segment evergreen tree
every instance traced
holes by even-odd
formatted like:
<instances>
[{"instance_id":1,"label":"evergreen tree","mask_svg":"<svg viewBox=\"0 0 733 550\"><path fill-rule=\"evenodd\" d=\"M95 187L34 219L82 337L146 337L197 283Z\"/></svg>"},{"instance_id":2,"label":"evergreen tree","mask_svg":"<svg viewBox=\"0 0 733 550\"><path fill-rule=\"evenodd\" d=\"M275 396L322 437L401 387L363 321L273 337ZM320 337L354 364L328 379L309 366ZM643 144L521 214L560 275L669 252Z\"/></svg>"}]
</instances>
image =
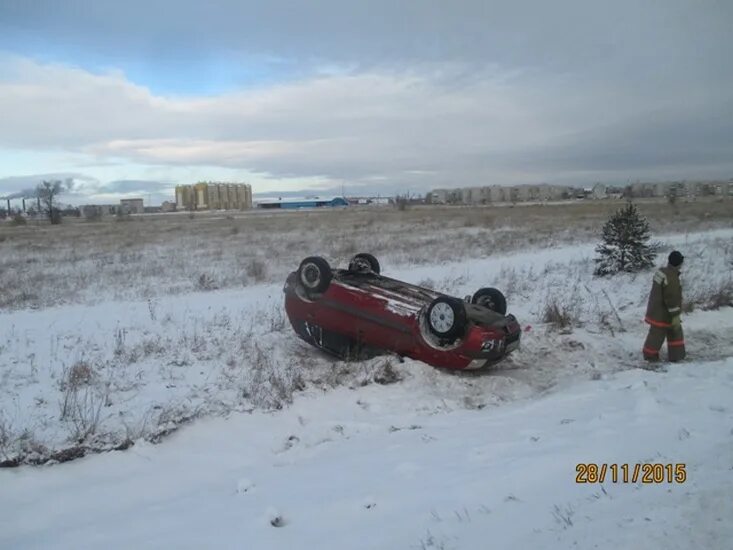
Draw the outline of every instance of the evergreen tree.
<instances>
[{"instance_id":1,"label":"evergreen tree","mask_svg":"<svg viewBox=\"0 0 733 550\"><path fill-rule=\"evenodd\" d=\"M603 242L595 248L598 255L595 259L596 267L594 272L595 276L608 276L620 272L637 272L653 266L657 246L648 243L650 235L649 226L647 220L639 214L634 204L629 202L626 207L619 210L604 224L602 237Z\"/></svg>"}]
</instances>

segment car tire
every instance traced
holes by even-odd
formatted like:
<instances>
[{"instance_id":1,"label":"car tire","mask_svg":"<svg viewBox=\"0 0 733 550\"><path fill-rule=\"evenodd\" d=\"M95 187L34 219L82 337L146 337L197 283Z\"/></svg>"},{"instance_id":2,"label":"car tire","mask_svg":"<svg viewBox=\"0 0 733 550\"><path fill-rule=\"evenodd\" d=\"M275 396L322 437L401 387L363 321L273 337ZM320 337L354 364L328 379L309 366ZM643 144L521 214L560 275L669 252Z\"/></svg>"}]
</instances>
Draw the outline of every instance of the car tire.
<instances>
[{"instance_id":1,"label":"car tire","mask_svg":"<svg viewBox=\"0 0 733 550\"><path fill-rule=\"evenodd\" d=\"M353 273L367 273L371 271L376 274L380 274L381 268L379 262L374 255L367 253L359 253L352 258L349 264L348 270Z\"/></svg>"},{"instance_id":2,"label":"car tire","mask_svg":"<svg viewBox=\"0 0 733 550\"><path fill-rule=\"evenodd\" d=\"M442 340L451 342L464 335L467 325L467 317L464 303L458 299L446 296L440 296L432 301L428 308L426 313L427 323L430 332Z\"/></svg>"},{"instance_id":3,"label":"car tire","mask_svg":"<svg viewBox=\"0 0 733 550\"><path fill-rule=\"evenodd\" d=\"M502 292L495 288L481 288L472 296L471 303L484 306L501 315L506 315L507 307L506 299Z\"/></svg>"},{"instance_id":4,"label":"car tire","mask_svg":"<svg viewBox=\"0 0 733 550\"><path fill-rule=\"evenodd\" d=\"M309 293L322 293L327 289L331 281L333 274L331 267L324 258L315 256L305 258L301 263L297 272L297 279L300 285Z\"/></svg>"}]
</instances>

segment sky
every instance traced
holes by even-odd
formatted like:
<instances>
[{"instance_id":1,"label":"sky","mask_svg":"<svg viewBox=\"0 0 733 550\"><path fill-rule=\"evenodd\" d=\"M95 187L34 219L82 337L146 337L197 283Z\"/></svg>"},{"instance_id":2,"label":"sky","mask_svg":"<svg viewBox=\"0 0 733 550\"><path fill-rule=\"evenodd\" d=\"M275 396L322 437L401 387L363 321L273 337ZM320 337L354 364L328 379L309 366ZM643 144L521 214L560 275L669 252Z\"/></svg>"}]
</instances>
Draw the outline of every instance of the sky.
<instances>
[{"instance_id":1,"label":"sky","mask_svg":"<svg viewBox=\"0 0 733 550\"><path fill-rule=\"evenodd\" d=\"M255 193L324 193L345 190L347 194L421 193L441 187L536 183L590 184L599 181L616 184L639 180L732 178L733 170L733 3L723 0L665 0L597 2L592 0L442 1L249 0L173 1L0 0L0 197L23 194L44 179L63 179L68 202L114 202L125 197L141 197L154 204L172 198L174 185L205 180L250 182Z\"/></svg>"}]
</instances>

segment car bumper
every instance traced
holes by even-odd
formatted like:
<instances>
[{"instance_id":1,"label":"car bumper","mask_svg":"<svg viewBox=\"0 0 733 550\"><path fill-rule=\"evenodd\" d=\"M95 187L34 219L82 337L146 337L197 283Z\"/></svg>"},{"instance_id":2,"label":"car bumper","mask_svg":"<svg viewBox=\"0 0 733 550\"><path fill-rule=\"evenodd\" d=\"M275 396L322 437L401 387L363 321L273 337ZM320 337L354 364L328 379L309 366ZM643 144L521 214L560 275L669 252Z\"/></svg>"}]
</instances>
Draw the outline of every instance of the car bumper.
<instances>
[{"instance_id":1,"label":"car bumper","mask_svg":"<svg viewBox=\"0 0 733 550\"><path fill-rule=\"evenodd\" d=\"M475 370L490 366L500 361L507 355L519 349L520 345L520 339L521 333L516 333L503 340L497 340L498 344L494 345L491 350L465 354L470 358L470 363L464 368L467 370Z\"/></svg>"}]
</instances>

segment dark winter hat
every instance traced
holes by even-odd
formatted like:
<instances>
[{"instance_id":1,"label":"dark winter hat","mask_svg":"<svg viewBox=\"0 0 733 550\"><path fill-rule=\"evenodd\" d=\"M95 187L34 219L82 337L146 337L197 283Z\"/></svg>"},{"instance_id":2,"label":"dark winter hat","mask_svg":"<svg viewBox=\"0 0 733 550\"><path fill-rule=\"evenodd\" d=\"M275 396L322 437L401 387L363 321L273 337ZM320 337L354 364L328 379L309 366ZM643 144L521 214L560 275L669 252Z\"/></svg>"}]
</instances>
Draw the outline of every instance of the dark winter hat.
<instances>
[{"instance_id":1,"label":"dark winter hat","mask_svg":"<svg viewBox=\"0 0 733 550\"><path fill-rule=\"evenodd\" d=\"M684 261L684 257L679 251L675 250L670 253L668 257L668 261L671 266L677 267L681 265Z\"/></svg>"}]
</instances>

